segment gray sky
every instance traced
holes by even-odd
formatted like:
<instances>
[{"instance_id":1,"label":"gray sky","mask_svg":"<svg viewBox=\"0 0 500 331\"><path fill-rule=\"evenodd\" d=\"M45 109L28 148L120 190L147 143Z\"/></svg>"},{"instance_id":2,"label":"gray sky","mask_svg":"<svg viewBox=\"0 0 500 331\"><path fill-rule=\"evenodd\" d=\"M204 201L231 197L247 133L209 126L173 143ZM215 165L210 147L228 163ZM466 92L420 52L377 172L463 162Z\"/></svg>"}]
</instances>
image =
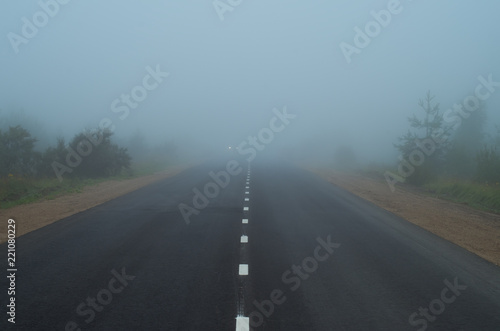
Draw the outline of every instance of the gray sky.
<instances>
[{"instance_id":1,"label":"gray sky","mask_svg":"<svg viewBox=\"0 0 500 331\"><path fill-rule=\"evenodd\" d=\"M11 32L23 37L23 16L32 23L42 9L37 1L3 1L0 13L0 108L4 114L21 109L51 135L61 134L70 137L85 127L96 127L103 118L109 118L116 127L116 136L126 136L139 129L150 139L190 139L198 143L215 147L237 144L269 124L273 108L286 108L298 117L275 139L296 144L322 144L333 147L339 144L352 144L356 151L368 158L396 155L392 143L408 129L407 117L418 110L417 101L430 89L445 110L474 92L478 76L492 74L494 80L500 81L500 47L498 43L500 2L494 0L474 1L400 0L399 10L359 54L353 54L349 64L339 46L343 42L354 45L355 27L363 28L374 19L369 12L387 9L393 1L343 1L244 0L220 18L211 0L134 1L130 0L102 0L70 1L59 8L30 40L19 45L17 54L9 37ZM122 120L110 109L113 101L142 83L148 67L158 67L171 74ZM486 101L490 124L500 124L500 89Z\"/></svg>"}]
</instances>

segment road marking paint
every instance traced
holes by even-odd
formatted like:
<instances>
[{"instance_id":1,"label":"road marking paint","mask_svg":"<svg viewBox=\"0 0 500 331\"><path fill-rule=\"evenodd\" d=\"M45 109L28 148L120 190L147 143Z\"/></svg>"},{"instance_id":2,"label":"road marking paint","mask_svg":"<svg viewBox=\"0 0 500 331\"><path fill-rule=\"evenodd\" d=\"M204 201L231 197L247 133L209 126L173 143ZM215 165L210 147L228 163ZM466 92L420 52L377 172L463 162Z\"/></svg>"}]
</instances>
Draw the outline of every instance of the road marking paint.
<instances>
[{"instance_id":1,"label":"road marking paint","mask_svg":"<svg viewBox=\"0 0 500 331\"><path fill-rule=\"evenodd\" d=\"M239 267L239 275L248 275L248 264L240 264Z\"/></svg>"},{"instance_id":2,"label":"road marking paint","mask_svg":"<svg viewBox=\"0 0 500 331\"><path fill-rule=\"evenodd\" d=\"M249 325L249 317L239 316L236 319L236 331L248 331L250 330Z\"/></svg>"},{"instance_id":3,"label":"road marking paint","mask_svg":"<svg viewBox=\"0 0 500 331\"><path fill-rule=\"evenodd\" d=\"M250 318L244 316L244 290L243 290L246 286L242 277L240 281L239 287L238 310L236 320L236 331L250 331ZM239 264L239 276L245 276L249 275L249 264ZM245 195L249 195L250 175L250 164L248 170L245 189ZM241 235L240 239L240 243L248 243L248 235ZM242 218L242 224L248 224L248 218ZM249 211L249 206L244 206L243 209L244 213ZM245 197L244 200L245 202L249 202L249 197ZM243 255L246 255L243 250Z\"/></svg>"}]
</instances>

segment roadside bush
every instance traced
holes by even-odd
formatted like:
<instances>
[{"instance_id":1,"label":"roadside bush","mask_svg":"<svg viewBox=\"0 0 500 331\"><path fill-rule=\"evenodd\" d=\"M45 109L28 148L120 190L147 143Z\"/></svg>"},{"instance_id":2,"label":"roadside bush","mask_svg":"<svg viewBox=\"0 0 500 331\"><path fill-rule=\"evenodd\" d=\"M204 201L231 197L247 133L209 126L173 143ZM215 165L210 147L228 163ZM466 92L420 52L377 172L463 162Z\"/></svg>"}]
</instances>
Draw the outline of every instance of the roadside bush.
<instances>
[{"instance_id":1,"label":"roadside bush","mask_svg":"<svg viewBox=\"0 0 500 331\"><path fill-rule=\"evenodd\" d=\"M479 151L476 158L477 162L477 180L482 182L486 182L495 183L500 182L500 155L498 152L496 147L485 147L480 151Z\"/></svg>"},{"instance_id":2,"label":"roadside bush","mask_svg":"<svg viewBox=\"0 0 500 331\"><path fill-rule=\"evenodd\" d=\"M101 143L91 146L92 151L87 155L82 157L82 161L80 165L74 168L72 175L78 177L104 177L118 175L122 169L129 169L131 158L128 153L126 148L121 148L117 145L111 142L111 136L113 135L112 131L99 129L96 131L87 130L75 135L69 144L69 148L75 151L82 149L86 151L89 145L85 145L83 142L88 141L87 137L91 135L95 137L100 137Z\"/></svg>"},{"instance_id":3,"label":"roadside bush","mask_svg":"<svg viewBox=\"0 0 500 331\"><path fill-rule=\"evenodd\" d=\"M4 132L0 132L0 177L7 177L9 174L23 176L32 176L36 174L38 165L41 157L40 153L34 151L34 145L37 140L26 130L19 125L14 127L9 127L8 131Z\"/></svg>"},{"instance_id":4,"label":"roadside bush","mask_svg":"<svg viewBox=\"0 0 500 331\"><path fill-rule=\"evenodd\" d=\"M66 146L65 142L63 138L58 138L57 143L55 147L48 147L42 155L40 164L38 172L40 176L46 177L50 177L54 176L54 172L51 164L55 161L60 163L64 163L65 158L67 154Z\"/></svg>"}]
</instances>

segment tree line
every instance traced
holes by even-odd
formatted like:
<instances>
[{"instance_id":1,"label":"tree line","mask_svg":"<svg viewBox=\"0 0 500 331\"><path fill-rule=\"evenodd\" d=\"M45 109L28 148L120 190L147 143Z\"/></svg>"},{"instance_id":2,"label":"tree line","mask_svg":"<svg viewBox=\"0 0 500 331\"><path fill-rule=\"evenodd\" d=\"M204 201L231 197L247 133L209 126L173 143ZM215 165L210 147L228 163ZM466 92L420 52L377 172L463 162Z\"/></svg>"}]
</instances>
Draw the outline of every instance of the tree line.
<instances>
[{"instance_id":1,"label":"tree line","mask_svg":"<svg viewBox=\"0 0 500 331\"><path fill-rule=\"evenodd\" d=\"M441 112L439 103L435 102L435 98L429 91L425 98L420 100L418 104L421 111L420 116L414 115L408 119L410 127L405 135L401 136L395 146L400 153L400 160L397 173L386 172L386 180L393 183L404 181L417 185L424 184L438 178L449 178L470 180L489 183L500 183L500 131L498 127L495 135L491 136L486 133L485 128L487 117L484 104L468 105L469 111L465 111L461 105L455 105L453 111Z\"/></svg>"},{"instance_id":2,"label":"tree line","mask_svg":"<svg viewBox=\"0 0 500 331\"><path fill-rule=\"evenodd\" d=\"M71 157L75 158L82 154L75 165L67 170L64 175L69 177L88 178L105 177L119 174L125 169L129 169L131 162L131 158L126 148L120 147L112 141L112 132L105 129L98 129L93 131L85 130L75 135L67 144L63 138L58 138L57 143L41 152L34 149L37 139L27 130L20 125L11 126L6 130L0 130L0 178L19 176L33 178L42 178L53 177L61 173L61 167L67 167L68 161ZM99 143L89 146L86 142L89 135L99 136Z\"/></svg>"}]
</instances>

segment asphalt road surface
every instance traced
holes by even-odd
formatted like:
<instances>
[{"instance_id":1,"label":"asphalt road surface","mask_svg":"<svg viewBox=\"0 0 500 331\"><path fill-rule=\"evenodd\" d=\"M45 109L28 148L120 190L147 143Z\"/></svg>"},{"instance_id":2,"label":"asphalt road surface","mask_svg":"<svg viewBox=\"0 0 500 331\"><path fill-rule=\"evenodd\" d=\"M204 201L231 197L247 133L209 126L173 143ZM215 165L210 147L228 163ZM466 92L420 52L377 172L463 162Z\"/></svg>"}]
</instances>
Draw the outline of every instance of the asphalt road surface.
<instances>
[{"instance_id":1,"label":"asphalt road surface","mask_svg":"<svg viewBox=\"0 0 500 331\"><path fill-rule=\"evenodd\" d=\"M148 186L18 238L16 245L15 299L15 324L8 322L9 315L4 312L0 329L27 330L220 330L250 329L265 330L500 330L500 268L301 169L264 163L252 163L251 168L240 160L239 166L225 160L191 168L176 176ZM6 309L10 280L4 276L0 281L2 306ZM0 246L4 256L0 264L7 275L7 244Z\"/></svg>"}]
</instances>

